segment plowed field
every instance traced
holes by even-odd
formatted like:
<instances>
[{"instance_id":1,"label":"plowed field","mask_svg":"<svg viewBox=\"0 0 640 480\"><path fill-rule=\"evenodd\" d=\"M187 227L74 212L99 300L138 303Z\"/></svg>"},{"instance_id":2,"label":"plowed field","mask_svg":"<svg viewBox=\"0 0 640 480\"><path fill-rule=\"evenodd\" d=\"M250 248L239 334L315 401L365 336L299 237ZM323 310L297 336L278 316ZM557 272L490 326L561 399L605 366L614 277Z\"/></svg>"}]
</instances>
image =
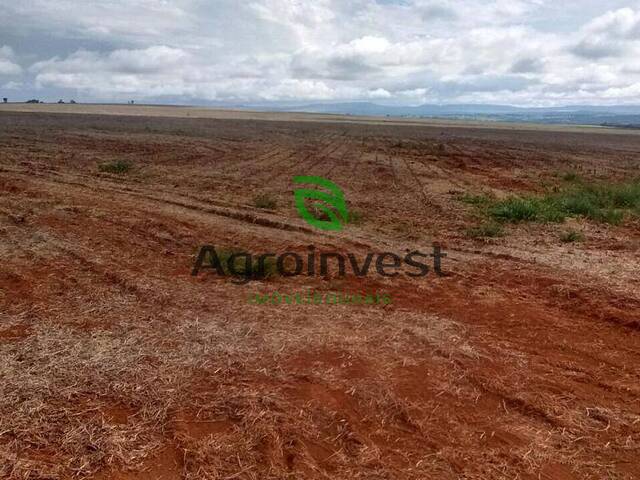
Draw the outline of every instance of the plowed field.
<instances>
[{"instance_id":1,"label":"plowed field","mask_svg":"<svg viewBox=\"0 0 640 480\"><path fill-rule=\"evenodd\" d=\"M507 224L503 237L472 239L467 230L480 222L476 208L461 199L474 195L539 194L562 187L564 172L574 172L586 181L623 182L640 173L640 135L595 129L499 128L456 125L313 121L205 118L5 112L0 113L0 477L12 479L483 479L637 479L640 473L640 222L633 215L617 226L575 217L564 223ZM382 277L373 270L366 276L277 276L242 284L212 272L190 275L199 246L206 244L251 252L306 252L308 247L365 257L368 252L430 252L434 241L444 246L444 275ZM307 226L294 207L292 177L317 174L338 184L357 220L338 232L324 232ZM391 305L261 305L248 302L250 294L309 292L389 292ZM584 242L563 243L559 238L569 227L584 232ZM100 165L124 161L130 170L111 174ZM257 195L269 197L276 205L268 210L256 205Z\"/></svg>"}]
</instances>

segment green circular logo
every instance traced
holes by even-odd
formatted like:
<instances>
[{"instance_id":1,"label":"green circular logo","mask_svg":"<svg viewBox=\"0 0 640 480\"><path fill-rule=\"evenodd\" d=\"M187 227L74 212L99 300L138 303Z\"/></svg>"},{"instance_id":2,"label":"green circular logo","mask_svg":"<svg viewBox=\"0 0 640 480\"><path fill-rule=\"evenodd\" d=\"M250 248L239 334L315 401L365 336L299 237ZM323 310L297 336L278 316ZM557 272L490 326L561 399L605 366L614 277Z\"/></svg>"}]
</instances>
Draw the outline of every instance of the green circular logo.
<instances>
[{"instance_id":1,"label":"green circular logo","mask_svg":"<svg viewBox=\"0 0 640 480\"><path fill-rule=\"evenodd\" d=\"M295 205L301 217L310 225L322 230L329 230L340 231L348 220L349 216L347 207L342 190L334 183L324 178L316 176L297 176L292 179L295 184L308 184L323 188L326 191L310 188L301 188L294 190ZM310 204L314 211L310 211L308 206ZM307 200L313 200L308 204Z\"/></svg>"}]
</instances>

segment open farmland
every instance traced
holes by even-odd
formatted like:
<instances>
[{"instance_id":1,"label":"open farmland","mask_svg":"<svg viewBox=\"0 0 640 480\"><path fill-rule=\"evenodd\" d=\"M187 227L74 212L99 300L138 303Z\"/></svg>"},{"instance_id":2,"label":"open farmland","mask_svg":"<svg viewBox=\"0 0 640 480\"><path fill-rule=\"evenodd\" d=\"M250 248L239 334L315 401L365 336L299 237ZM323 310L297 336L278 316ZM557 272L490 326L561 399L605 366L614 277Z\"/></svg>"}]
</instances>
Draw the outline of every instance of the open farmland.
<instances>
[{"instance_id":1,"label":"open farmland","mask_svg":"<svg viewBox=\"0 0 640 480\"><path fill-rule=\"evenodd\" d=\"M328 117L238 114L236 118L192 118L173 116L71 114L54 113L0 111L0 477L11 479L475 479L640 479L640 219L632 204L618 221L601 221L597 215L569 215L562 221L508 221L504 200L514 195L538 198L592 185L622 185L640 175L640 136L632 131L522 127L425 122L333 121ZM382 278L378 275L278 276L242 284L213 273L190 274L200 245L253 252L307 252L308 246L365 257L368 252L430 252L434 241L445 247L444 276ZM358 218L338 233L311 229L294 209L292 177L317 174L341 186L350 209ZM277 292L387 292L394 298L391 305L255 305L246 301L250 294Z\"/></svg>"}]
</instances>

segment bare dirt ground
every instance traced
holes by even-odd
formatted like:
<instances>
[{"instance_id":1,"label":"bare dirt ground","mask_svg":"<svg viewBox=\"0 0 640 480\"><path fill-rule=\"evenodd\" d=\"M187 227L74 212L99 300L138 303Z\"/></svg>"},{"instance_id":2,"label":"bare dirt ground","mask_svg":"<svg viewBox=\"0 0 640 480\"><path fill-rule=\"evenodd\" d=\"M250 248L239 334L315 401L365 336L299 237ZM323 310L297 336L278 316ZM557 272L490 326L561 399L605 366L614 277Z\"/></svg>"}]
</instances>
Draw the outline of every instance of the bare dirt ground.
<instances>
[{"instance_id":1,"label":"bare dirt ground","mask_svg":"<svg viewBox=\"0 0 640 480\"><path fill-rule=\"evenodd\" d=\"M464 230L478 222L472 209L460 200L460 194L538 192L560 181L557 173L572 170L589 179L624 180L639 174L640 137L632 133L426 125L336 123L4 112L0 114L0 477L12 479L165 479L633 479L640 478L640 227L633 218L618 227L571 219L587 235L583 243L563 244L558 238L568 225L525 224L509 227L506 236L484 241L469 239ZM203 244L261 252L306 251L307 246L353 253L427 251L435 240L446 246L445 277L354 278L280 277L240 285L214 274L190 275L197 248ZM342 186L351 209L361 213L361 221L336 234L310 230L293 208L293 175L322 175ZM306 291L383 291L394 295L394 304L385 306L250 305L249 293ZM128 161L134 167L125 174L103 173L97 165L113 161ZM253 198L262 192L278 200L274 212L255 208Z\"/></svg>"}]
</instances>

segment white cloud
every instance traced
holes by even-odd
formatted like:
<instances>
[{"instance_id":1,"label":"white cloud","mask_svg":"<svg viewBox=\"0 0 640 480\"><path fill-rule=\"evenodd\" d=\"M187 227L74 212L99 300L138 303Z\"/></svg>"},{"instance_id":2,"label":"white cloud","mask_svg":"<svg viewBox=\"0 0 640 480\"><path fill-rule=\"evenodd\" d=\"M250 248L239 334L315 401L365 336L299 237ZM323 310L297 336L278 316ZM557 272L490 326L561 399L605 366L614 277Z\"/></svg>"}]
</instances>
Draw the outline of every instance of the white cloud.
<instances>
[{"instance_id":1,"label":"white cloud","mask_svg":"<svg viewBox=\"0 0 640 480\"><path fill-rule=\"evenodd\" d=\"M63 59L55 58L45 61L35 63L29 70L35 74L35 82L40 87L59 87L89 91L137 94L151 95L189 94L193 91L181 70L190 56L182 50L164 46L152 46L146 49L130 50L117 50L107 54L85 51L79 51Z\"/></svg>"},{"instance_id":2,"label":"white cloud","mask_svg":"<svg viewBox=\"0 0 640 480\"><path fill-rule=\"evenodd\" d=\"M618 95L621 102L640 102L640 11L628 5L606 12L606 5L592 0L563 4L562 10L570 12L579 28L564 27L558 19L559 4L546 0L350 0L253 0L249 2L189 0L28 0L21 2L0 0L5 14L0 19L0 29L31 39L32 46L57 42L66 48L33 58L4 47L0 50L0 75L22 75L21 83L49 92L72 88L87 99L152 98L165 96L185 99L233 101L381 100L404 103L437 102L484 102L530 104L568 103L585 101L612 102ZM18 63L32 66L23 72Z\"/></svg>"}]
</instances>

